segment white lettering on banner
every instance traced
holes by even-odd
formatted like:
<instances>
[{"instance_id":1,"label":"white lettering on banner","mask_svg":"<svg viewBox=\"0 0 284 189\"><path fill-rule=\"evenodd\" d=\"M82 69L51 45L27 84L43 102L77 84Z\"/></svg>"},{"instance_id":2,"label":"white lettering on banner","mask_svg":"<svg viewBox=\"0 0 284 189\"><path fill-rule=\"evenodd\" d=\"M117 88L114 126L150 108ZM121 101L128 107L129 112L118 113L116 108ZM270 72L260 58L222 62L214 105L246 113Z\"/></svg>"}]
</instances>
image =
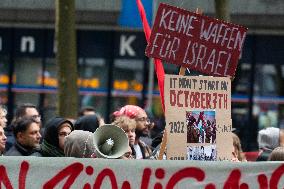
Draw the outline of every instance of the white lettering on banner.
<instances>
[{"instance_id":1,"label":"white lettering on banner","mask_svg":"<svg viewBox=\"0 0 284 189\"><path fill-rule=\"evenodd\" d=\"M2 51L2 37L0 37L0 51Z\"/></svg>"},{"instance_id":2,"label":"white lettering on banner","mask_svg":"<svg viewBox=\"0 0 284 189\"><path fill-rule=\"evenodd\" d=\"M280 162L260 162L244 163L228 162L224 161L220 162L188 161L167 161L163 160L159 161L115 160L86 159L74 158L46 158L24 157L0 157L0 188L14 189L18 188L23 189L39 188L46 189L58 188L75 189L83 188L94 189L104 188L111 189L150 189L154 188L165 189L183 188L204 189L235 189L239 188L252 189L271 189L282 188L284 183L283 177L284 165ZM174 157L174 159L179 159L179 157ZM124 170L123 175L120 170ZM38 170L41 171L39 176Z\"/></svg>"},{"instance_id":3,"label":"white lettering on banner","mask_svg":"<svg viewBox=\"0 0 284 189\"><path fill-rule=\"evenodd\" d=\"M136 39L136 36L134 35L130 35L127 39L127 36L123 35L121 35L120 38L120 42L119 55L121 56L125 56L127 54L132 57L136 55L136 54L135 50L131 47L132 42Z\"/></svg>"},{"instance_id":4,"label":"white lettering on banner","mask_svg":"<svg viewBox=\"0 0 284 189\"><path fill-rule=\"evenodd\" d=\"M30 36L23 36L21 39L21 47L20 51L24 53L25 52L33 53L35 50L35 41L34 37Z\"/></svg>"}]
</instances>

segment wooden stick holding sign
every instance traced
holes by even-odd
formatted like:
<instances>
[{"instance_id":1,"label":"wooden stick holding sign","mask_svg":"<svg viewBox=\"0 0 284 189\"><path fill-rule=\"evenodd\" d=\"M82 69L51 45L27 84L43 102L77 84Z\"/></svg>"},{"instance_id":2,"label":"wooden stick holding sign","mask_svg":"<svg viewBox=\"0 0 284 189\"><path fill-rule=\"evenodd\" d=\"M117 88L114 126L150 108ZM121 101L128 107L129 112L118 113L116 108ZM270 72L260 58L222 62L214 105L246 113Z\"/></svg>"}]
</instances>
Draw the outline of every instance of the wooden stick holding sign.
<instances>
[{"instance_id":1,"label":"wooden stick holding sign","mask_svg":"<svg viewBox=\"0 0 284 189\"><path fill-rule=\"evenodd\" d=\"M163 158L163 156L166 150L167 140L167 130L165 127L162 140L160 148L159 157L158 155L158 160L162 160ZM182 66L181 66L179 71L179 75L183 75L184 77L186 69L186 68ZM202 14L202 10L198 8L197 8L195 12L198 14Z\"/></svg>"},{"instance_id":2,"label":"wooden stick holding sign","mask_svg":"<svg viewBox=\"0 0 284 189\"><path fill-rule=\"evenodd\" d=\"M179 75L183 75L184 77L186 69L186 68L182 66L181 66L179 71ZM198 8L197 8L195 12L198 14L202 14L202 10Z\"/></svg>"}]
</instances>

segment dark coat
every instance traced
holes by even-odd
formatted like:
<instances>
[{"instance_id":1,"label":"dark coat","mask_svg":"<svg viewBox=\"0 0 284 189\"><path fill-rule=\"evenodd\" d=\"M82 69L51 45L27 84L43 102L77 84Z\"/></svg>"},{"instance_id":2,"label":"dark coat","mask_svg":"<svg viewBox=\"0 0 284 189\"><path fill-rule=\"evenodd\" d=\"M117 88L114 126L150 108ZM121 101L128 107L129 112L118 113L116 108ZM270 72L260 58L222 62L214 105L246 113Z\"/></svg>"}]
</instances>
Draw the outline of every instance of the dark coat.
<instances>
[{"instance_id":1,"label":"dark coat","mask_svg":"<svg viewBox=\"0 0 284 189\"><path fill-rule=\"evenodd\" d=\"M263 151L257 158L256 161L268 161L268 159L272 151L271 151L265 150L267 151Z\"/></svg>"},{"instance_id":2,"label":"dark coat","mask_svg":"<svg viewBox=\"0 0 284 189\"><path fill-rule=\"evenodd\" d=\"M40 152L39 153L39 149L30 149L26 148L17 142L5 153L4 152L4 156L36 156L40 157L42 156Z\"/></svg>"}]
</instances>

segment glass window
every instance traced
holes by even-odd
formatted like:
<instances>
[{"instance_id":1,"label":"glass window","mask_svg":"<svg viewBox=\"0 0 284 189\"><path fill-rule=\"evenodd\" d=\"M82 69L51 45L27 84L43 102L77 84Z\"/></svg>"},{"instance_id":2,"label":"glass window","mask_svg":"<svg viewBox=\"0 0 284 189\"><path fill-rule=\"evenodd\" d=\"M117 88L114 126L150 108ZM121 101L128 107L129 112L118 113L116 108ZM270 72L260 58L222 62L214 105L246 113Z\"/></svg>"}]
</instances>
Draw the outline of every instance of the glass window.
<instances>
[{"instance_id":1,"label":"glass window","mask_svg":"<svg viewBox=\"0 0 284 189\"><path fill-rule=\"evenodd\" d=\"M88 106L93 106L98 113L104 117L106 116L107 98L107 93L108 77L107 75L108 71L108 67L106 63L106 60L101 58L80 58L79 61L79 70L78 68L79 75L79 79L78 83L80 87L80 105L81 107Z\"/></svg>"},{"instance_id":2,"label":"glass window","mask_svg":"<svg viewBox=\"0 0 284 189\"><path fill-rule=\"evenodd\" d=\"M8 56L2 55L0 55L0 104L5 105L7 105L8 98L7 95L7 86L9 82L8 69L9 62Z\"/></svg>"},{"instance_id":3,"label":"glass window","mask_svg":"<svg viewBox=\"0 0 284 189\"><path fill-rule=\"evenodd\" d=\"M112 103L111 112L115 111L121 107L128 104L132 104L139 105L142 99L142 93L143 87L147 87L148 86L143 86L143 82L144 76L143 77L144 64L144 60L134 59L116 59L114 62L113 80Z\"/></svg>"},{"instance_id":4,"label":"glass window","mask_svg":"<svg viewBox=\"0 0 284 189\"><path fill-rule=\"evenodd\" d=\"M23 103L32 103L38 106L39 94L38 92L40 84L39 78L41 78L42 66L41 59L37 58L15 58L15 68L14 73L15 75L13 91L15 92L15 105L17 106Z\"/></svg>"},{"instance_id":5,"label":"glass window","mask_svg":"<svg viewBox=\"0 0 284 189\"><path fill-rule=\"evenodd\" d=\"M45 93L43 96L43 107L41 107L41 110L43 115L42 120L45 122L52 118L56 116L57 97L57 93L56 89L57 85L57 71L55 60L54 58L47 58L45 61L45 68L43 76L44 81L42 81L42 78L40 78L41 82L39 83L44 84Z\"/></svg>"}]
</instances>

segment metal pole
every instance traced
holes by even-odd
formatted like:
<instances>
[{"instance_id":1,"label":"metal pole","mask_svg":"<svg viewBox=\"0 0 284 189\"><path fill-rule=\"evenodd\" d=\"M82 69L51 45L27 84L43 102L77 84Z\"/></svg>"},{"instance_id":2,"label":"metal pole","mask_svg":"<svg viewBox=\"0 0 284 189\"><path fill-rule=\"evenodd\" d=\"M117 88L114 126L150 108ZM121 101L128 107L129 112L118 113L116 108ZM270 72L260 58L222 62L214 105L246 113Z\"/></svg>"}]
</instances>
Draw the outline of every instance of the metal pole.
<instances>
[{"instance_id":1,"label":"metal pole","mask_svg":"<svg viewBox=\"0 0 284 189\"><path fill-rule=\"evenodd\" d=\"M154 63L153 58L150 58L149 60L149 64L148 81L148 86L147 101L146 108L147 112L148 112L152 113L151 109L153 101L153 97L154 83ZM154 0L152 6L152 24L154 21L156 7L155 1L156 3L156 1Z\"/></svg>"}]
</instances>

